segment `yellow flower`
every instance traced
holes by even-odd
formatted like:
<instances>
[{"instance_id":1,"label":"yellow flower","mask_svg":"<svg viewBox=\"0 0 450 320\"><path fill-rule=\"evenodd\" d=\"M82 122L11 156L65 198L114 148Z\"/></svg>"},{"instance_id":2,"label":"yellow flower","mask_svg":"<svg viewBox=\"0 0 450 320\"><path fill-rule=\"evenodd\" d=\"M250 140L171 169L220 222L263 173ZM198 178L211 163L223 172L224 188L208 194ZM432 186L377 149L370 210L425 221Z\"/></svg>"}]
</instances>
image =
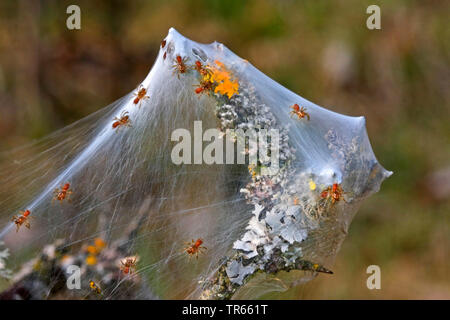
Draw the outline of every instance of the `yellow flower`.
<instances>
[{"instance_id":1,"label":"yellow flower","mask_svg":"<svg viewBox=\"0 0 450 320\"><path fill-rule=\"evenodd\" d=\"M95 265L97 262L97 258L93 255L88 255L86 259L86 264L89 265Z\"/></svg>"},{"instance_id":2,"label":"yellow flower","mask_svg":"<svg viewBox=\"0 0 450 320\"><path fill-rule=\"evenodd\" d=\"M215 61L216 66L206 66L210 72L202 78L205 81L209 81L216 85L214 92L219 94L226 95L230 98L235 94L238 93L239 85L238 81L234 79L230 71L226 68L224 64L217 60Z\"/></svg>"},{"instance_id":3,"label":"yellow flower","mask_svg":"<svg viewBox=\"0 0 450 320\"><path fill-rule=\"evenodd\" d=\"M97 249L101 249L99 251L105 247L106 245L105 241L102 241L104 240L100 238L96 238L94 241L95 246Z\"/></svg>"},{"instance_id":4,"label":"yellow flower","mask_svg":"<svg viewBox=\"0 0 450 320\"><path fill-rule=\"evenodd\" d=\"M214 93L219 93L223 95L227 95L229 99L230 98L238 91L239 85L237 81L230 81L229 79L225 79L225 80L217 85L214 91L216 92Z\"/></svg>"},{"instance_id":5,"label":"yellow flower","mask_svg":"<svg viewBox=\"0 0 450 320\"><path fill-rule=\"evenodd\" d=\"M91 245L87 247L86 250L89 254L94 255L98 254L99 252L99 250L94 246Z\"/></svg>"},{"instance_id":6,"label":"yellow flower","mask_svg":"<svg viewBox=\"0 0 450 320\"><path fill-rule=\"evenodd\" d=\"M316 185L313 180L310 180L309 183L309 187L311 191L312 189L312 191L316 189Z\"/></svg>"}]
</instances>

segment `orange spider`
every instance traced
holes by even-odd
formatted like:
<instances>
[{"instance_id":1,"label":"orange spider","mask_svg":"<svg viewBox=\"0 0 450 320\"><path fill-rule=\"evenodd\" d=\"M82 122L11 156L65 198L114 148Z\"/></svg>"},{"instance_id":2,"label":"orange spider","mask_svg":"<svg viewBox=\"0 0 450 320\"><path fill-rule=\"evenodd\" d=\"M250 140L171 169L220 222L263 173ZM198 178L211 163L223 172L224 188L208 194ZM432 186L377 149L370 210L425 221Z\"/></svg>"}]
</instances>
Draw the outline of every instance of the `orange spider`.
<instances>
[{"instance_id":1,"label":"orange spider","mask_svg":"<svg viewBox=\"0 0 450 320\"><path fill-rule=\"evenodd\" d=\"M195 70L197 70L202 77L205 77L209 75L210 71L204 67L203 67L202 63L198 60L196 61L195 62L195 67L194 65Z\"/></svg>"},{"instance_id":2,"label":"orange spider","mask_svg":"<svg viewBox=\"0 0 450 320\"><path fill-rule=\"evenodd\" d=\"M128 115L128 111L123 111L120 116L120 118L115 117L114 120L115 121L112 125L113 129L119 130L117 129L121 127L122 126L126 126L131 127L131 120L130 120Z\"/></svg>"},{"instance_id":3,"label":"orange spider","mask_svg":"<svg viewBox=\"0 0 450 320\"><path fill-rule=\"evenodd\" d=\"M198 259L198 254L203 252L200 250L207 250L207 248L200 245L204 244L203 243L203 239L199 238L194 242L193 238L191 243L187 242L188 247L185 248L184 251L191 256L195 254L196 255L196 259Z\"/></svg>"},{"instance_id":4,"label":"orange spider","mask_svg":"<svg viewBox=\"0 0 450 320\"><path fill-rule=\"evenodd\" d=\"M164 48L166 44L166 40L165 39L161 41L161 47Z\"/></svg>"},{"instance_id":5,"label":"orange spider","mask_svg":"<svg viewBox=\"0 0 450 320\"><path fill-rule=\"evenodd\" d=\"M137 258L135 257L127 257L126 259L125 257L125 262L121 260L121 263L122 265L120 269L125 274L131 274L134 269L135 271L137 260Z\"/></svg>"},{"instance_id":6,"label":"orange spider","mask_svg":"<svg viewBox=\"0 0 450 320\"><path fill-rule=\"evenodd\" d=\"M323 191L321 193L321 197L328 200L331 199L331 203L333 204L341 199L345 201L343 202L347 202L343 196L345 193L340 185L336 183L332 184L334 185L328 187Z\"/></svg>"},{"instance_id":7,"label":"orange spider","mask_svg":"<svg viewBox=\"0 0 450 320\"><path fill-rule=\"evenodd\" d=\"M67 197L68 201L70 196L70 195L72 192L72 190L68 188L70 188L70 184L68 183L67 183L60 188L62 189L55 189L54 191L54 195L55 195L52 201L52 202L56 200L62 201Z\"/></svg>"},{"instance_id":8,"label":"orange spider","mask_svg":"<svg viewBox=\"0 0 450 320\"><path fill-rule=\"evenodd\" d=\"M209 81L207 81L201 80L199 84L198 83L196 90L195 88L195 93L197 94L204 93L206 92L209 96L213 87L213 83Z\"/></svg>"},{"instance_id":9,"label":"orange spider","mask_svg":"<svg viewBox=\"0 0 450 320\"><path fill-rule=\"evenodd\" d=\"M293 109L294 110L289 113L292 115L297 115L298 117L298 119L304 118L306 115L306 117L309 122L310 118L310 115L307 113L305 108L303 107L301 107L297 104L295 104L289 107Z\"/></svg>"},{"instance_id":10,"label":"orange spider","mask_svg":"<svg viewBox=\"0 0 450 320\"><path fill-rule=\"evenodd\" d=\"M188 70L188 66L187 68L186 63L188 59L187 57L182 58L180 55L178 55L175 60L175 64L171 67L174 69L173 74L177 73L177 77L179 78L179 74L182 74L187 72Z\"/></svg>"},{"instance_id":11,"label":"orange spider","mask_svg":"<svg viewBox=\"0 0 450 320\"><path fill-rule=\"evenodd\" d=\"M163 59L164 61L166 58L167 52L164 52Z\"/></svg>"},{"instance_id":12,"label":"orange spider","mask_svg":"<svg viewBox=\"0 0 450 320\"><path fill-rule=\"evenodd\" d=\"M12 221L16 224L16 232L18 232L21 226L24 224L26 228L30 229L31 226L29 220L30 217L28 216L31 214L30 210L25 210L27 211L22 211L19 216L13 216L11 220Z\"/></svg>"},{"instance_id":13,"label":"orange spider","mask_svg":"<svg viewBox=\"0 0 450 320\"><path fill-rule=\"evenodd\" d=\"M149 98L149 97L150 96L146 95L147 91L143 86L141 83L138 88L136 93L133 93L134 97L135 95L136 97L133 101L133 102L135 105L139 103L139 107L140 106L140 102Z\"/></svg>"}]
</instances>

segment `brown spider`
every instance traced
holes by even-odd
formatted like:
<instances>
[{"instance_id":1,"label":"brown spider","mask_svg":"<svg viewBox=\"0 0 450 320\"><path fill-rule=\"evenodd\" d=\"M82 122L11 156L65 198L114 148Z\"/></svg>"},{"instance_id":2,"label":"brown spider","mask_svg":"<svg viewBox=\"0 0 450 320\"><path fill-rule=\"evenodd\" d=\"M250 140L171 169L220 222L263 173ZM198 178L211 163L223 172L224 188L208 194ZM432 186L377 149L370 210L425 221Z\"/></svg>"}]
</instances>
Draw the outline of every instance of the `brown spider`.
<instances>
[{"instance_id":1,"label":"brown spider","mask_svg":"<svg viewBox=\"0 0 450 320\"><path fill-rule=\"evenodd\" d=\"M146 95L147 91L143 86L141 83L137 89L137 92L133 93L134 97L135 95L136 97L133 101L134 104L138 104L139 102L139 108L140 106L142 101L148 99L149 97L150 96Z\"/></svg>"},{"instance_id":2,"label":"brown spider","mask_svg":"<svg viewBox=\"0 0 450 320\"><path fill-rule=\"evenodd\" d=\"M125 257L125 262L121 260L121 265L122 263L121 270L124 274L131 274L134 269L135 271L137 261L137 257L127 257L126 259Z\"/></svg>"},{"instance_id":3,"label":"brown spider","mask_svg":"<svg viewBox=\"0 0 450 320\"><path fill-rule=\"evenodd\" d=\"M193 241L185 243L189 246L184 249L184 251L191 256L196 255L196 259L198 259L198 254L203 252L200 250L207 250L207 248L200 245L202 245L203 244L203 240L200 238L195 241L193 239L191 240Z\"/></svg>"},{"instance_id":4,"label":"brown spider","mask_svg":"<svg viewBox=\"0 0 450 320\"><path fill-rule=\"evenodd\" d=\"M301 107L297 104L295 104L289 107L293 109L294 110L289 113L292 115L297 115L299 120L303 118L306 117L309 122L310 118L310 115L307 113L305 108L303 107Z\"/></svg>"},{"instance_id":5,"label":"brown spider","mask_svg":"<svg viewBox=\"0 0 450 320\"><path fill-rule=\"evenodd\" d=\"M186 63L188 60L187 56L183 58L179 55L174 59L175 63L172 67L174 69L173 74L177 73L178 80L179 78L179 74L182 74L187 72L189 68L188 67L186 64Z\"/></svg>"},{"instance_id":6,"label":"brown spider","mask_svg":"<svg viewBox=\"0 0 450 320\"><path fill-rule=\"evenodd\" d=\"M13 216L11 220L12 221L16 224L16 232L18 232L21 226L24 225L25 225L26 228L30 229L31 226L29 220L30 217L28 216L31 214L30 210L25 210L27 211L22 211L19 216Z\"/></svg>"},{"instance_id":7,"label":"brown spider","mask_svg":"<svg viewBox=\"0 0 450 320\"><path fill-rule=\"evenodd\" d=\"M325 190L321 192L321 198L328 200L331 200L332 205L333 204L341 199L345 202L347 202L343 196L345 193L340 185L336 183L335 182L332 186L328 186Z\"/></svg>"},{"instance_id":8,"label":"brown spider","mask_svg":"<svg viewBox=\"0 0 450 320\"><path fill-rule=\"evenodd\" d=\"M130 120L128 115L128 111L123 111L120 116L120 118L115 117L114 120L115 121L112 125L113 129L114 129L118 130L120 127L125 126L131 127L131 120Z\"/></svg>"},{"instance_id":9,"label":"brown spider","mask_svg":"<svg viewBox=\"0 0 450 320\"><path fill-rule=\"evenodd\" d=\"M198 71L200 75L204 78L208 77L210 75L210 71L205 67L202 64L198 59L193 67L193 68Z\"/></svg>"},{"instance_id":10,"label":"brown spider","mask_svg":"<svg viewBox=\"0 0 450 320\"><path fill-rule=\"evenodd\" d=\"M72 194L72 190L70 189L70 185L68 182L61 187L61 189L55 189L54 192L54 197L52 200L52 202L56 200L61 201L61 202L65 199L69 200L70 202L69 196L70 198L70 194Z\"/></svg>"},{"instance_id":11,"label":"brown spider","mask_svg":"<svg viewBox=\"0 0 450 320\"><path fill-rule=\"evenodd\" d=\"M210 95L212 90L213 90L213 83L209 81L201 80L199 84L197 85L196 86L195 93L198 94L202 93L206 93L209 95Z\"/></svg>"}]
</instances>

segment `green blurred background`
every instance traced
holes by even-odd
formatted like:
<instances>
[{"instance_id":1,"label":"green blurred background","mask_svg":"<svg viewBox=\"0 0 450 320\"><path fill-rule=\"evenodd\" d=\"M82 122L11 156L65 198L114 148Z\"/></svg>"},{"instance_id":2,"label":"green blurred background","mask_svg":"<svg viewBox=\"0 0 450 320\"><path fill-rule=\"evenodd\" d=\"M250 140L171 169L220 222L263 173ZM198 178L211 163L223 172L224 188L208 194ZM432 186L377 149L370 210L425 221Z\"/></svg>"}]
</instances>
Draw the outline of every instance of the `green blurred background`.
<instances>
[{"instance_id":1,"label":"green blurred background","mask_svg":"<svg viewBox=\"0 0 450 320\"><path fill-rule=\"evenodd\" d=\"M375 153L382 164L395 174L383 184L381 191L366 201L356 216L334 267L335 275L319 277L305 286L282 293L281 298L391 299L395 298L450 299L450 120L449 62L450 46L449 1L363 1L359 0L325 1L216 0L138 1L51 1L1 0L0 5L0 152L44 136L97 110L134 89L147 74L158 52L160 42L172 26L187 37L200 42L219 41L277 81L302 96L329 109L349 115L366 117L368 131ZM67 30L66 25L66 7L75 3L81 7L81 30ZM367 30L366 25L366 7L375 3L381 7L381 30ZM381 290L369 290L366 286L366 267L373 264L381 267Z\"/></svg>"}]
</instances>

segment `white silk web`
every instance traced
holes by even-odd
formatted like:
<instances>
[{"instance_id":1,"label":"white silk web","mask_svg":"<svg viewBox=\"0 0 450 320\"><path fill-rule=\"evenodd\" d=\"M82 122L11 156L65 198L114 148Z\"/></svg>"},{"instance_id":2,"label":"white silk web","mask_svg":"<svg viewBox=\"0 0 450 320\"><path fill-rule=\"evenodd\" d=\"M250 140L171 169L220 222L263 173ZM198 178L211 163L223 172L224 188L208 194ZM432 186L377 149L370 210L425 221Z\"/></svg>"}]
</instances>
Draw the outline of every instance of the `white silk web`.
<instances>
[{"instance_id":1,"label":"white silk web","mask_svg":"<svg viewBox=\"0 0 450 320\"><path fill-rule=\"evenodd\" d=\"M13 271L13 285L4 281L0 285L5 297L117 299L192 298L216 299L242 297L256 298L267 292L280 290L280 280L284 288L309 280L321 273L328 273L361 200L378 190L382 181L391 174L379 165L370 146L363 117L349 117L326 110L287 90L219 43L205 45L190 41L171 29L148 76L136 90L101 110L35 143L0 155L0 238L11 252L5 264ZM171 141L172 132L181 127L193 132L194 121L202 121L203 130L216 127L225 133L227 129L277 129L280 134L280 169L275 175L265 176L260 171L269 166L268 160L260 159L257 165L227 164L174 164L171 157L175 142ZM72 290L66 286L71 264L80 267L81 290ZM23 223L18 232L11 217L29 209L30 230ZM146 94L135 104L136 94L143 87ZM135 264L126 269L125 257L131 257ZM193 249L205 247L196 259ZM202 245L185 243L202 239ZM116 129L112 124L122 118ZM295 103L304 110L295 109Z\"/></svg>"}]
</instances>

